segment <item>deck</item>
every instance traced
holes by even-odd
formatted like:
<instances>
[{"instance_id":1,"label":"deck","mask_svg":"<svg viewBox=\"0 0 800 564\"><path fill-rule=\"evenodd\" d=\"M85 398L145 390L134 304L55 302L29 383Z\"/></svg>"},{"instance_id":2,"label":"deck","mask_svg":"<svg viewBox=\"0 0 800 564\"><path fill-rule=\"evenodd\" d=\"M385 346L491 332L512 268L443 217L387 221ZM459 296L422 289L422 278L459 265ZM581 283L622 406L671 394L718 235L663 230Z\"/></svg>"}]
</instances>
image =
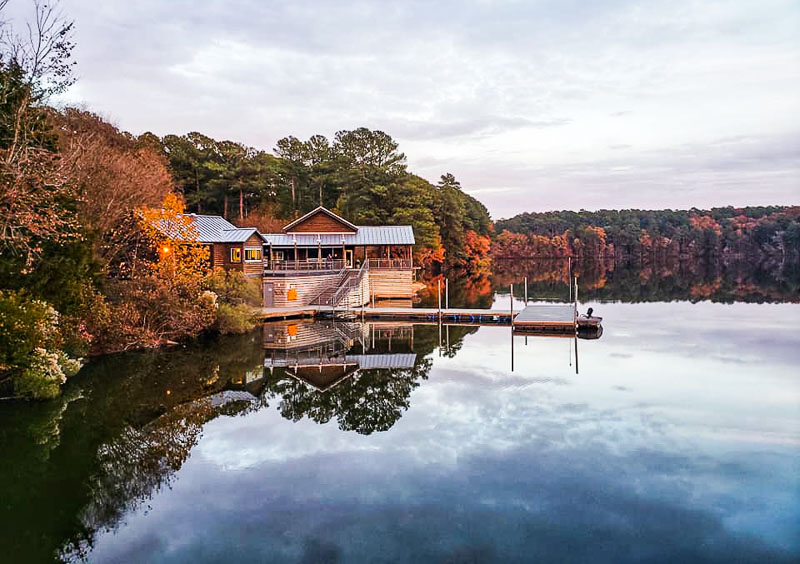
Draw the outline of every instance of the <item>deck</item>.
<instances>
[{"instance_id":1,"label":"deck","mask_svg":"<svg viewBox=\"0 0 800 564\"><path fill-rule=\"evenodd\" d=\"M258 318L265 320L272 320L321 316L346 316L374 320L378 319L437 324L458 325L510 325L512 314L510 310L495 310L472 308L452 308L448 309L396 307L372 307L334 308L330 306L300 306L285 308L262 308ZM575 328L574 306L570 304L533 304L514 314L513 326L516 332L539 332L543 331L564 332L574 332Z\"/></svg>"}]
</instances>

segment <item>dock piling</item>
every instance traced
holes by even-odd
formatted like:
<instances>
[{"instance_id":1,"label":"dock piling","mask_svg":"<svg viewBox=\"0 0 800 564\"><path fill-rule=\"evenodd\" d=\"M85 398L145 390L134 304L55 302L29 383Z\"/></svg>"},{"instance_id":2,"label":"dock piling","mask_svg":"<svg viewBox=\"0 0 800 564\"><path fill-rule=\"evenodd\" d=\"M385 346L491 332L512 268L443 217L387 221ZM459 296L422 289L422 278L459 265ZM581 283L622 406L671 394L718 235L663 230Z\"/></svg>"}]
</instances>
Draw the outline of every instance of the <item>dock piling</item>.
<instances>
[{"instance_id":1,"label":"dock piling","mask_svg":"<svg viewBox=\"0 0 800 564\"><path fill-rule=\"evenodd\" d=\"M441 280L440 278L437 282L438 307L438 317L441 322L442 311L441 310L442 303L441 296Z\"/></svg>"}]
</instances>

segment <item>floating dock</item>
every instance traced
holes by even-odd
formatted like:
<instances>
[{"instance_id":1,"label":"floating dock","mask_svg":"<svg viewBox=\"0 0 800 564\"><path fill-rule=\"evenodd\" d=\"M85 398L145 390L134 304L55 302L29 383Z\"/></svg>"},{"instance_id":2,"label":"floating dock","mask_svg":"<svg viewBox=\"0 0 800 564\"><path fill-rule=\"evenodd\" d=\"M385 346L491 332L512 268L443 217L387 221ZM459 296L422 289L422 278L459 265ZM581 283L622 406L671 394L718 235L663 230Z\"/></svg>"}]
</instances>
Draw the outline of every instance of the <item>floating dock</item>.
<instances>
[{"instance_id":1,"label":"floating dock","mask_svg":"<svg viewBox=\"0 0 800 564\"><path fill-rule=\"evenodd\" d=\"M571 304L532 304L517 312L472 308L455 308L443 309L433 308L377 307L335 308L328 306L303 306L295 308L263 308L257 317L265 321L318 316L360 318L374 320L378 319L424 323L441 323L449 325L513 325L514 331L521 333L529 332L533 333L548 332L573 334L576 329L575 305Z\"/></svg>"}]
</instances>

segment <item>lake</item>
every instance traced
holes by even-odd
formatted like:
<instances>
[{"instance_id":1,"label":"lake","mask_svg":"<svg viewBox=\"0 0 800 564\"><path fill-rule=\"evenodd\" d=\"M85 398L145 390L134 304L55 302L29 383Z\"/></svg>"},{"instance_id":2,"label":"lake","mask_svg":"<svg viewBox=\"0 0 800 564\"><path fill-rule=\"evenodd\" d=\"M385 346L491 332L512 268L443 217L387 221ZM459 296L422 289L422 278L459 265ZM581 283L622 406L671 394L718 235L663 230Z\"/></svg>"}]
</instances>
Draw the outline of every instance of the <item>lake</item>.
<instances>
[{"instance_id":1,"label":"lake","mask_svg":"<svg viewBox=\"0 0 800 564\"><path fill-rule=\"evenodd\" d=\"M393 322L295 321L267 324L247 335L206 340L170 350L113 355L90 362L52 403L0 403L0 543L9 562L87 559L92 562L536 562L786 562L800 560L800 313L796 278L707 266L665 269L579 265L581 310L591 306L604 319L601 339L514 336L508 327L444 327ZM451 306L508 308L508 285L527 279L531 297L566 300L569 287L564 267L540 264L507 265L488 277L452 278ZM421 294L423 306L436 299L434 278Z\"/></svg>"}]
</instances>

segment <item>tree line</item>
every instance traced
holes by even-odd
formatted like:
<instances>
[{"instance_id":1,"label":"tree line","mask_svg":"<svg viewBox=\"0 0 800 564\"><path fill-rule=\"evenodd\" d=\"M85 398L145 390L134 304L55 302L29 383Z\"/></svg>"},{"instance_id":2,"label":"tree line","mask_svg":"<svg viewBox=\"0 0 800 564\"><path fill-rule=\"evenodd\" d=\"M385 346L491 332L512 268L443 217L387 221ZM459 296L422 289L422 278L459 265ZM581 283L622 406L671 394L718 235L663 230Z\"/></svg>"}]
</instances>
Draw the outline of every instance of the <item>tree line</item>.
<instances>
[{"instance_id":1,"label":"tree line","mask_svg":"<svg viewBox=\"0 0 800 564\"><path fill-rule=\"evenodd\" d=\"M696 259L749 259L774 267L800 262L800 206L761 206L740 208L723 207L706 210L642 210L558 211L542 213L525 213L496 222L492 253L497 258L565 257L570 256L642 260L687 258Z\"/></svg>"},{"instance_id":2,"label":"tree line","mask_svg":"<svg viewBox=\"0 0 800 564\"><path fill-rule=\"evenodd\" d=\"M335 211L353 223L363 225L413 225L416 240L415 253L418 264L429 266L455 266L471 269L486 258L492 225L487 209L479 201L464 192L453 174L444 174L435 185L409 171L405 156L394 139L384 132L361 127L337 132L332 141L320 134L303 141L291 136L278 140L273 154L229 140L217 140L197 132L159 137L147 132L140 139L165 156L177 190L184 196L188 210L197 213L218 214L242 226L254 226L265 232L278 231L283 225L320 205Z\"/></svg>"}]
</instances>

